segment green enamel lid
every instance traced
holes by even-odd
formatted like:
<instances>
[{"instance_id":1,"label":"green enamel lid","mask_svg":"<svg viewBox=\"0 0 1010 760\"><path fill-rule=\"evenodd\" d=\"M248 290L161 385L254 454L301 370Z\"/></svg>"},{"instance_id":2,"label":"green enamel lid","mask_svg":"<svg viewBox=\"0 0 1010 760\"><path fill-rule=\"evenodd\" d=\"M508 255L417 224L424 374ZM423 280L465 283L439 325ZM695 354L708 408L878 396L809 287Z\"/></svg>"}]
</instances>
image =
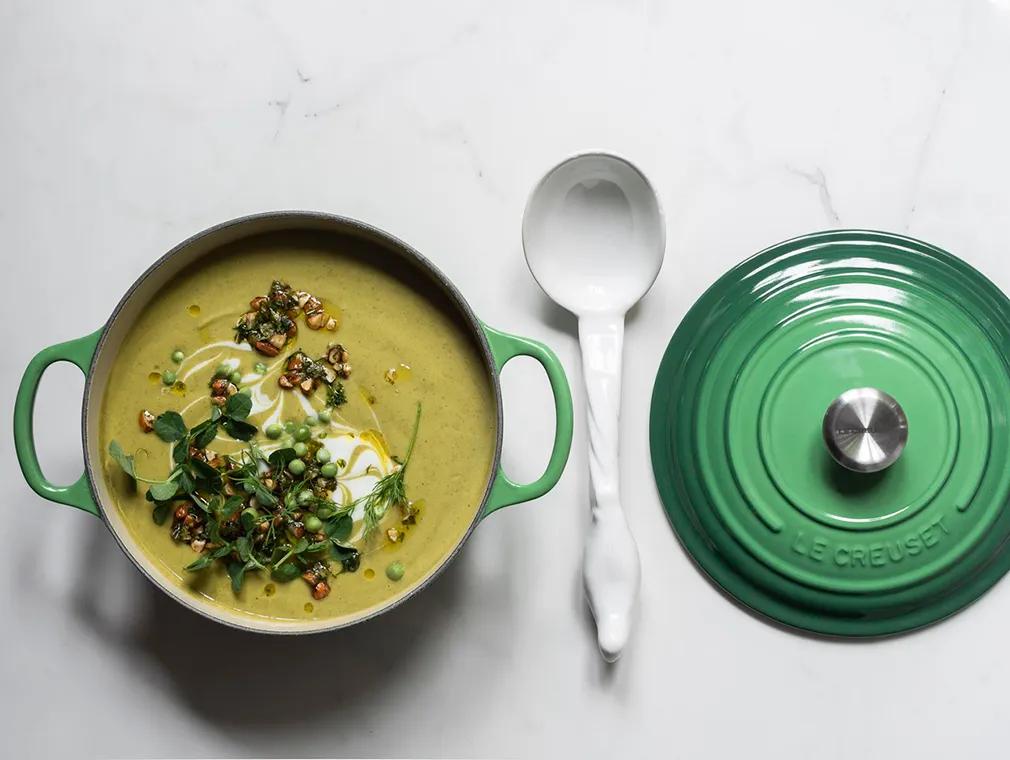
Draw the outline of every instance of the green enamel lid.
<instances>
[{"instance_id":1,"label":"green enamel lid","mask_svg":"<svg viewBox=\"0 0 1010 760\"><path fill-rule=\"evenodd\" d=\"M933 623L974 601L1010 568L1010 428L1007 416L1010 392L1010 302L996 286L962 260L923 242L885 233L840 230L790 240L755 255L720 278L690 310L670 342L657 375L651 410L651 445L654 473L668 517L687 551L719 586L750 608L791 626L833 635L868 636L889 634ZM825 413L844 392L862 388L877 389L898 403L907 421L907 440L895 462L878 472L856 472L837 464L825 442Z\"/></svg>"}]
</instances>

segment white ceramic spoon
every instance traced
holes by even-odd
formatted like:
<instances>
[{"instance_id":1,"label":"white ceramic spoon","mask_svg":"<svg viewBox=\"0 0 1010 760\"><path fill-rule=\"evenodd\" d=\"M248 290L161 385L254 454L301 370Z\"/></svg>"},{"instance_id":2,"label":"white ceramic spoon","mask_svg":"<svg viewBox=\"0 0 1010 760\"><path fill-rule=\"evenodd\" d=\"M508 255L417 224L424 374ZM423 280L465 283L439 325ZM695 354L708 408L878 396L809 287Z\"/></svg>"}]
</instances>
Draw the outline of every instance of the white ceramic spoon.
<instances>
[{"instance_id":1,"label":"white ceramic spoon","mask_svg":"<svg viewBox=\"0 0 1010 760\"><path fill-rule=\"evenodd\" d=\"M548 172L532 192L523 219L523 244L528 265L537 282L553 300L577 316L588 405L592 524L587 538L584 559L584 581L588 602L596 621L600 651L609 663L618 658L627 642L640 583L640 566L637 548L620 504L618 456L623 334L625 314L651 287L661 268L665 247L665 225L656 195L645 176L626 160L607 154L586 154L572 157Z\"/></svg>"}]
</instances>

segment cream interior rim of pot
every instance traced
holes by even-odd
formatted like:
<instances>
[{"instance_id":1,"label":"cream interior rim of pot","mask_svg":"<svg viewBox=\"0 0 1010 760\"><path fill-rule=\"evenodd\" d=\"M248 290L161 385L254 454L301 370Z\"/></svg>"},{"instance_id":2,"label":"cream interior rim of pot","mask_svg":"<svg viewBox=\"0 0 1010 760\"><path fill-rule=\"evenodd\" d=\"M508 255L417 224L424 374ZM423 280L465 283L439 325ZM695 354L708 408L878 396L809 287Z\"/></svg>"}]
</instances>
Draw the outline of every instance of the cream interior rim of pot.
<instances>
[{"instance_id":1,"label":"cream interior rim of pot","mask_svg":"<svg viewBox=\"0 0 1010 760\"><path fill-rule=\"evenodd\" d=\"M92 492L103 520L121 547L134 563L156 586L182 605L206 617L239 629L267 633L292 634L321 632L346 627L386 612L422 590L449 564L480 520L494 480L500 458L502 441L502 406L500 386L489 344L479 321L455 286L426 258L402 241L376 228L353 219L319 212L281 211L245 216L214 226L183 241L150 266L127 291L110 316L94 355L86 380L82 421L85 467ZM440 563L414 584L384 602L358 613L323 620L295 621L262 618L233 610L181 588L156 567L129 535L127 527L117 509L106 507L114 503L102 473L103 452L99 448L99 428L102 402L111 366L119 347L137 316L157 295L162 285L188 266L219 247L251 236L287 231L320 231L364 239L405 260L446 295L468 327L479 348L493 392L496 411L495 449L482 499L466 529Z\"/></svg>"}]
</instances>

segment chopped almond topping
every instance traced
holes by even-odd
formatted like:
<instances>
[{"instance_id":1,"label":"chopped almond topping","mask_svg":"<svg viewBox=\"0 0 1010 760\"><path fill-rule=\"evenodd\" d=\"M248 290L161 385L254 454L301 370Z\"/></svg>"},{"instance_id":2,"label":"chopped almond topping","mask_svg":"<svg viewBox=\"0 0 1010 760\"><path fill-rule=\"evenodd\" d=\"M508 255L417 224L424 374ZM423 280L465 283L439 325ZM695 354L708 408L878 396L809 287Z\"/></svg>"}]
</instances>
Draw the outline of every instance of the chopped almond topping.
<instances>
[{"instance_id":1,"label":"chopped almond topping","mask_svg":"<svg viewBox=\"0 0 1010 760\"><path fill-rule=\"evenodd\" d=\"M280 352L280 350L269 342L260 339L253 344L254 348L260 353L270 357L277 356Z\"/></svg>"}]
</instances>

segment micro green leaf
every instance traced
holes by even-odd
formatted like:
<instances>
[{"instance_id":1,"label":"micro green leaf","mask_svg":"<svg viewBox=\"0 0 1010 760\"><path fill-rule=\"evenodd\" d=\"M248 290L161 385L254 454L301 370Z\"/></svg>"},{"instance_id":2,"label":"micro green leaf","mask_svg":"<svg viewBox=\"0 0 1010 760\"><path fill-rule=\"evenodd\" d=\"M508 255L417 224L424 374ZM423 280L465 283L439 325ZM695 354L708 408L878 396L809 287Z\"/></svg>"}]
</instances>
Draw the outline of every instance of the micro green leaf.
<instances>
[{"instance_id":1,"label":"micro green leaf","mask_svg":"<svg viewBox=\"0 0 1010 760\"><path fill-rule=\"evenodd\" d=\"M360 567L360 554L358 550L352 546L348 546L334 541L332 545L331 553L334 559L338 560L341 564L344 570L348 572L354 572Z\"/></svg>"},{"instance_id":2,"label":"micro green leaf","mask_svg":"<svg viewBox=\"0 0 1010 760\"><path fill-rule=\"evenodd\" d=\"M197 480L202 481L201 484L205 487L215 487L220 484L221 477L219 472L201 459L193 458L191 462L193 473ZM192 490L191 488L186 490Z\"/></svg>"},{"instance_id":3,"label":"micro green leaf","mask_svg":"<svg viewBox=\"0 0 1010 760\"><path fill-rule=\"evenodd\" d=\"M231 580L232 591L237 594L241 591L246 570L246 564L242 562L233 561L228 563L227 570L228 574Z\"/></svg>"},{"instance_id":4,"label":"micro green leaf","mask_svg":"<svg viewBox=\"0 0 1010 760\"><path fill-rule=\"evenodd\" d=\"M252 543L247 536L241 536L235 541L235 546L243 562L247 562L250 558L252 550Z\"/></svg>"},{"instance_id":5,"label":"micro green leaf","mask_svg":"<svg viewBox=\"0 0 1010 760\"><path fill-rule=\"evenodd\" d=\"M136 477L134 465L134 456L125 454L120 445L115 439L109 443L109 453L125 473L134 478Z\"/></svg>"},{"instance_id":6,"label":"micro green leaf","mask_svg":"<svg viewBox=\"0 0 1010 760\"><path fill-rule=\"evenodd\" d=\"M187 429L182 417L178 412L172 411L167 411L158 416L154 424L154 431L159 438L165 442L172 443L183 440L187 434Z\"/></svg>"},{"instance_id":7,"label":"micro green leaf","mask_svg":"<svg viewBox=\"0 0 1010 760\"><path fill-rule=\"evenodd\" d=\"M149 492L154 500L159 502L163 501L167 501L174 498L178 491L178 484L173 480L166 480L152 483L149 488Z\"/></svg>"},{"instance_id":8,"label":"micro green leaf","mask_svg":"<svg viewBox=\"0 0 1010 760\"><path fill-rule=\"evenodd\" d=\"M228 398L225 408L225 415L234 420L245 420L251 412L252 406L252 401L250 397L243 393L237 393Z\"/></svg>"},{"instance_id":9,"label":"micro green leaf","mask_svg":"<svg viewBox=\"0 0 1010 760\"><path fill-rule=\"evenodd\" d=\"M162 525L166 522L167 518L171 511L172 507L171 503L160 503L155 506L152 512L152 518L155 524Z\"/></svg>"},{"instance_id":10,"label":"micro green leaf","mask_svg":"<svg viewBox=\"0 0 1010 760\"><path fill-rule=\"evenodd\" d=\"M185 567L184 569L188 571L196 571L201 570L209 566L216 560L228 555L232 550L232 546L226 545L218 548L212 552L205 552L201 554L199 558Z\"/></svg>"},{"instance_id":11,"label":"micro green leaf","mask_svg":"<svg viewBox=\"0 0 1010 760\"><path fill-rule=\"evenodd\" d=\"M353 527L353 519L349 513L344 513L334 517L324 523L324 531L328 537L336 541L341 542L346 541L350 535Z\"/></svg>"},{"instance_id":12,"label":"micro green leaf","mask_svg":"<svg viewBox=\"0 0 1010 760\"><path fill-rule=\"evenodd\" d=\"M293 448L284 448L278 449L271 453L268 460L270 465L275 468L284 468L290 462L297 458L297 454Z\"/></svg>"},{"instance_id":13,"label":"micro green leaf","mask_svg":"<svg viewBox=\"0 0 1010 760\"><path fill-rule=\"evenodd\" d=\"M181 468L177 470L177 476L176 480L177 486L177 490L183 493L187 493L192 492L195 488L195 483L193 479L185 470Z\"/></svg>"},{"instance_id":14,"label":"micro green leaf","mask_svg":"<svg viewBox=\"0 0 1010 760\"><path fill-rule=\"evenodd\" d=\"M241 496L232 496L225 500L220 508L219 513L221 520L229 520L243 505L244 501Z\"/></svg>"},{"instance_id":15,"label":"micro green leaf","mask_svg":"<svg viewBox=\"0 0 1010 760\"><path fill-rule=\"evenodd\" d=\"M301 569L294 561L286 561L273 569L271 573L272 578L280 582L290 582L301 575Z\"/></svg>"},{"instance_id":16,"label":"micro green leaf","mask_svg":"<svg viewBox=\"0 0 1010 760\"><path fill-rule=\"evenodd\" d=\"M200 555L196 560L185 567L184 570L192 572L202 570L211 565L214 561L213 556L208 552Z\"/></svg>"},{"instance_id":17,"label":"micro green leaf","mask_svg":"<svg viewBox=\"0 0 1010 760\"><path fill-rule=\"evenodd\" d=\"M192 431L192 445L197 448L201 449L205 448L216 438L218 430L218 424L212 420L208 420L195 427Z\"/></svg>"},{"instance_id":18,"label":"micro green leaf","mask_svg":"<svg viewBox=\"0 0 1010 760\"><path fill-rule=\"evenodd\" d=\"M173 445L172 453L172 457L174 464L179 465L184 464L189 457L189 447L183 442L179 442Z\"/></svg>"},{"instance_id":19,"label":"micro green leaf","mask_svg":"<svg viewBox=\"0 0 1010 760\"><path fill-rule=\"evenodd\" d=\"M229 435L236 440L245 441L249 441L255 436L258 431L257 427L243 420L235 419L231 417L225 416L222 420L221 424Z\"/></svg>"}]
</instances>

